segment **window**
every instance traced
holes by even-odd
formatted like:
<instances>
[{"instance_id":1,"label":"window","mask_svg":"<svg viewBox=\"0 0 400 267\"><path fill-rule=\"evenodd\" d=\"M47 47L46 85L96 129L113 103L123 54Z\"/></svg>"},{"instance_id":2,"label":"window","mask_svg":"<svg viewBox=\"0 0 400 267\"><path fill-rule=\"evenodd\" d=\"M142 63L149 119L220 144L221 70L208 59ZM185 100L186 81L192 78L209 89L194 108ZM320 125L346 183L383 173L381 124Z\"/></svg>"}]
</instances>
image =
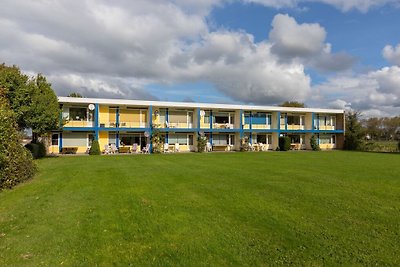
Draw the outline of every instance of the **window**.
<instances>
[{"instance_id":1,"label":"window","mask_svg":"<svg viewBox=\"0 0 400 267\"><path fill-rule=\"evenodd\" d=\"M305 136L303 135L289 135L289 136L291 139L291 143L294 144L304 144L305 142Z\"/></svg>"},{"instance_id":2,"label":"window","mask_svg":"<svg viewBox=\"0 0 400 267\"><path fill-rule=\"evenodd\" d=\"M221 123L219 124L224 123L228 123L229 121L229 116L215 116L215 123Z\"/></svg>"},{"instance_id":3,"label":"window","mask_svg":"<svg viewBox=\"0 0 400 267\"><path fill-rule=\"evenodd\" d=\"M69 119L71 120L75 120L80 121L87 120L87 110L86 108L82 108L70 107L69 110Z\"/></svg>"},{"instance_id":4,"label":"window","mask_svg":"<svg viewBox=\"0 0 400 267\"><path fill-rule=\"evenodd\" d=\"M91 147L94 139L94 134L88 134L88 147Z\"/></svg>"},{"instance_id":5,"label":"window","mask_svg":"<svg viewBox=\"0 0 400 267\"><path fill-rule=\"evenodd\" d=\"M52 146L58 146L59 139L59 135L57 132L56 134L52 134Z\"/></svg>"},{"instance_id":6,"label":"window","mask_svg":"<svg viewBox=\"0 0 400 267\"><path fill-rule=\"evenodd\" d=\"M319 143L322 144L331 144L331 135L323 135L321 134L319 138Z\"/></svg>"},{"instance_id":7,"label":"window","mask_svg":"<svg viewBox=\"0 0 400 267\"><path fill-rule=\"evenodd\" d=\"M301 121L300 117L302 116L287 116L287 124L290 125L301 125Z\"/></svg>"},{"instance_id":8,"label":"window","mask_svg":"<svg viewBox=\"0 0 400 267\"><path fill-rule=\"evenodd\" d=\"M264 124L270 125L271 123L271 114L268 114L264 112L256 112L251 114L251 123L255 125L266 125ZM246 112L244 116L245 116L245 124L250 124L250 112ZM284 122L284 118L283 121L281 122Z\"/></svg>"},{"instance_id":9,"label":"window","mask_svg":"<svg viewBox=\"0 0 400 267\"><path fill-rule=\"evenodd\" d=\"M260 125L264 125L267 124L267 114L265 113L259 112L252 114L252 124Z\"/></svg>"},{"instance_id":10,"label":"window","mask_svg":"<svg viewBox=\"0 0 400 267\"><path fill-rule=\"evenodd\" d=\"M290 136L291 140L291 143L300 143L301 139L300 141L300 135L292 135Z\"/></svg>"},{"instance_id":11,"label":"window","mask_svg":"<svg viewBox=\"0 0 400 267\"><path fill-rule=\"evenodd\" d=\"M121 143L125 144L123 145L128 145L130 146L136 143L136 144L140 144L140 139L141 135L139 134L120 134L119 138Z\"/></svg>"},{"instance_id":12,"label":"window","mask_svg":"<svg viewBox=\"0 0 400 267\"><path fill-rule=\"evenodd\" d=\"M188 143L188 139L187 134L169 134L168 139L168 143L171 144L179 143L181 145L187 145Z\"/></svg>"},{"instance_id":13,"label":"window","mask_svg":"<svg viewBox=\"0 0 400 267\"><path fill-rule=\"evenodd\" d=\"M267 136L265 135L257 135L257 139L256 141L257 143L261 143L266 144L267 142Z\"/></svg>"},{"instance_id":14,"label":"window","mask_svg":"<svg viewBox=\"0 0 400 267\"><path fill-rule=\"evenodd\" d=\"M193 145L193 135L188 135L189 143L189 145Z\"/></svg>"},{"instance_id":15,"label":"window","mask_svg":"<svg viewBox=\"0 0 400 267\"><path fill-rule=\"evenodd\" d=\"M271 135L267 135L267 144L272 144L272 136Z\"/></svg>"},{"instance_id":16,"label":"window","mask_svg":"<svg viewBox=\"0 0 400 267\"><path fill-rule=\"evenodd\" d=\"M208 124L209 122L210 124L210 111L206 111L205 114L204 119L204 123Z\"/></svg>"},{"instance_id":17,"label":"window","mask_svg":"<svg viewBox=\"0 0 400 267\"><path fill-rule=\"evenodd\" d=\"M229 140L229 136L226 134L219 134L217 135L213 135L213 145L227 145Z\"/></svg>"},{"instance_id":18,"label":"window","mask_svg":"<svg viewBox=\"0 0 400 267\"><path fill-rule=\"evenodd\" d=\"M114 133L109 133L109 144L114 144L115 146L116 142L116 134Z\"/></svg>"},{"instance_id":19,"label":"window","mask_svg":"<svg viewBox=\"0 0 400 267\"><path fill-rule=\"evenodd\" d=\"M164 109L160 109L159 112L159 120L160 124L164 124L166 121L166 109L162 108Z\"/></svg>"},{"instance_id":20,"label":"window","mask_svg":"<svg viewBox=\"0 0 400 267\"><path fill-rule=\"evenodd\" d=\"M231 135L233 134L229 135L230 140L229 141L229 145L235 145L235 135Z\"/></svg>"}]
</instances>

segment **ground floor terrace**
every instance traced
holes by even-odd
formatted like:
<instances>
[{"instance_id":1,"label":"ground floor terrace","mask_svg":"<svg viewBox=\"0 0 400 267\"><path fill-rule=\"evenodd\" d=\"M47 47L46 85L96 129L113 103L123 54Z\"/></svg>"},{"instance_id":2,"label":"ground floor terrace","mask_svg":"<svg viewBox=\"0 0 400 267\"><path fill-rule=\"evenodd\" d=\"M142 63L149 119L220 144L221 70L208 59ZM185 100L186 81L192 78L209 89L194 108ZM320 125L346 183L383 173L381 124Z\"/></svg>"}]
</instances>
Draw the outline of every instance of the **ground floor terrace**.
<instances>
[{"instance_id":1,"label":"ground floor terrace","mask_svg":"<svg viewBox=\"0 0 400 267\"><path fill-rule=\"evenodd\" d=\"M296 150L307 150L311 149L310 140L312 135L315 135L321 149L325 150L334 149L341 149L343 146L343 133L339 133L331 131L322 132L306 131L263 131L265 130L239 131L228 130L222 131L204 131L197 132L185 130L179 131L163 131L161 128L160 132L163 142L163 152L197 152L197 141L200 136L205 136L207 142L206 151L210 152L215 151L239 151L244 139L248 142L252 151L262 151L275 150L279 145L279 136L288 136L291 141L291 149ZM93 130L77 131L66 131L52 132L48 139L49 146L48 151L51 154L79 154L88 153L93 141L97 139L99 142L101 153L151 153L152 149L151 136L154 132L149 129L143 129L139 131L97 131Z\"/></svg>"}]
</instances>

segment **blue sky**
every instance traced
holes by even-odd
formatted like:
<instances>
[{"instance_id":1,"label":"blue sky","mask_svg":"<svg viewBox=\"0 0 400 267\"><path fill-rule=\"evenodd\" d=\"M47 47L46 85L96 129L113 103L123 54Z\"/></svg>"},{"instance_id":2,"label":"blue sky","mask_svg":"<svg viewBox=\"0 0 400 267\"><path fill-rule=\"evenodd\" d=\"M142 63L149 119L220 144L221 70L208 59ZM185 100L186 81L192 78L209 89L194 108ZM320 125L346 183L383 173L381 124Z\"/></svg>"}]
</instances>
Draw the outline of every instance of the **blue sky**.
<instances>
[{"instance_id":1,"label":"blue sky","mask_svg":"<svg viewBox=\"0 0 400 267\"><path fill-rule=\"evenodd\" d=\"M366 116L400 116L400 0L206 0L202 1L192 0L149 1L143 0L89 1L25 1L3 0L0 14L0 60L8 64L16 64L29 74L44 73L59 96L63 96L73 92L79 92L88 97L96 97L225 103L235 103L275 105L287 100L300 101L311 107L327 107L359 110Z\"/></svg>"}]
</instances>

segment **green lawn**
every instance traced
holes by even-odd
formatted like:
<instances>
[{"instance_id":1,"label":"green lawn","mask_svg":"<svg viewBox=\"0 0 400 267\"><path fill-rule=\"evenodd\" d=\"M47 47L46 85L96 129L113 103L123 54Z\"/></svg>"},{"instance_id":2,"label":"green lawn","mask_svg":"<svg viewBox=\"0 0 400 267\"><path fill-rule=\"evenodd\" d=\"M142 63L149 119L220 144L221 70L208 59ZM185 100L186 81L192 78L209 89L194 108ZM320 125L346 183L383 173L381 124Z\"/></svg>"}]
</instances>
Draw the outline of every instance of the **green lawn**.
<instances>
[{"instance_id":1,"label":"green lawn","mask_svg":"<svg viewBox=\"0 0 400 267\"><path fill-rule=\"evenodd\" d=\"M317 266L322 265L400 265L400 154L336 152L296 152L141 155L48 158L38 161L40 172L36 178L12 190L0 192L0 266L57 266L91 266L95 265L172 266L246 265L250 266L293 265Z\"/></svg>"}]
</instances>

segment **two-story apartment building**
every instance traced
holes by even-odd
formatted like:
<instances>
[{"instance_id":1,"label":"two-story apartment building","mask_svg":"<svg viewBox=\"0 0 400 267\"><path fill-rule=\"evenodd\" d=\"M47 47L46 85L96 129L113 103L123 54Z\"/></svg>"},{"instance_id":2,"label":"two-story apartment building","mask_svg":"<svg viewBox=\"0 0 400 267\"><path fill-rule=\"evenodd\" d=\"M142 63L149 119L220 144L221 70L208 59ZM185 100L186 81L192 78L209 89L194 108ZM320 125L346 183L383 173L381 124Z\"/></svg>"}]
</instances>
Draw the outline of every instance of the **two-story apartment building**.
<instances>
[{"instance_id":1,"label":"two-story apartment building","mask_svg":"<svg viewBox=\"0 0 400 267\"><path fill-rule=\"evenodd\" d=\"M101 150L105 150L108 146L134 148L140 151L147 145L151 147L150 138L156 129L164 136L165 142L172 146L179 143L179 151L195 151L197 147L197 139L198 135L204 135L213 150L240 150L240 139L246 137L256 149L271 150L275 149L278 145L279 136L290 136L293 148L302 149L310 149L310 139L312 135L316 135L321 149L339 149L343 147L344 137L344 111L333 109L301 108L266 106L219 104L153 101L109 99L58 97L62 110L60 118L63 122L58 130L52 133L49 153L73 152L85 153L95 139L99 140Z\"/></svg>"}]
</instances>

